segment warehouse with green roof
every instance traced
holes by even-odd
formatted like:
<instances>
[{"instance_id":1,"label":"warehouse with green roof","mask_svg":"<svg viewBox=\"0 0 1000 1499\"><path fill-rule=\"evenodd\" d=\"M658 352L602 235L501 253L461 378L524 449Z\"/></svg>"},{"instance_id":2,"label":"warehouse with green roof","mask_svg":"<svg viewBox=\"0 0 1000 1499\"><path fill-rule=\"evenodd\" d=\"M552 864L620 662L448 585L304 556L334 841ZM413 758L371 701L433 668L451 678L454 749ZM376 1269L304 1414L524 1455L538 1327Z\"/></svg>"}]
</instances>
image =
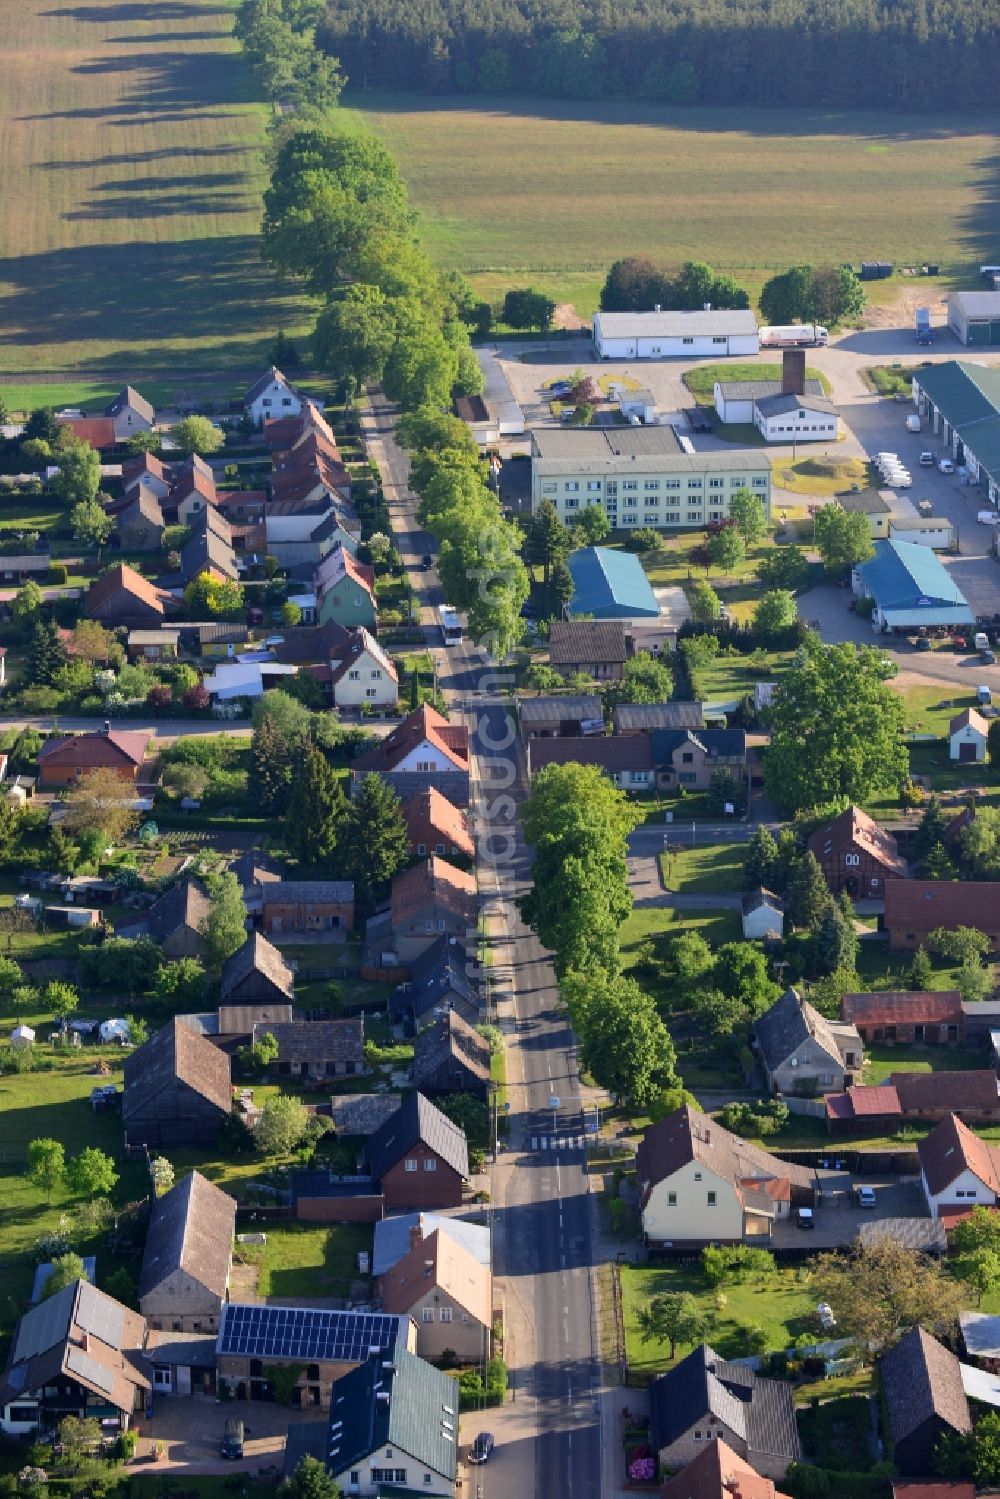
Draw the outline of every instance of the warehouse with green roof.
<instances>
[{"instance_id":1,"label":"warehouse with green roof","mask_svg":"<svg viewBox=\"0 0 1000 1499\"><path fill-rule=\"evenodd\" d=\"M979 485L993 506L1000 507L1000 368L990 368L965 360L952 360L918 369L913 376L913 395L918 411L949 450L957 464L964 465L973 481Z\"/></svg>"},{"instance_id":2,"label":"warehouse with green roof","mask_svg":"<svg viewBox=\"0 0 1000 1499\"><path fill-rule=\"evenodd\" d=\"M962 627L975 625L975 616L946 568L928 547L891 540L876 542L872 559L855 567L852 580L854 594L873 601L872 623L874 630L885 633L903 633L924 627Z\"/></svg>"},{"instance_id":3,"label":"warehouse with green roof","mask_svg":"<svg viewBox=\"0 0 1000 1499\"><path fill-rule=\"evenodd\" d=\"M656 621L660 614L660 606L639 559L632 553L608 548L590 547L573 551L567 559L574 590L566 611L569 618L585 616L596 620L612 619Z\"/></svg>"}]
</instances>

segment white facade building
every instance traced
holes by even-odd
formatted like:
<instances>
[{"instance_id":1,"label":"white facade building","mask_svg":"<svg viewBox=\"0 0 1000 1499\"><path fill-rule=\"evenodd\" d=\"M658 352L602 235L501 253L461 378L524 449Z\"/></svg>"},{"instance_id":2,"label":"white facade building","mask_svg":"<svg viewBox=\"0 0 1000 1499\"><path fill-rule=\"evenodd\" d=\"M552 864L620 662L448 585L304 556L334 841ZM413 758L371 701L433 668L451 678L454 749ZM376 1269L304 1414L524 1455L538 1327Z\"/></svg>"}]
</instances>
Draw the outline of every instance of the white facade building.
<instances>
[{"instance_id":1,"label":"white facade building","mask_svg":"<svg viewBox=\"0 0 1000 1499\"><path fill-rule=\"evenodd\" d=\"M361 626L330 662L332 674L334 703L339 708L360 706L366 703L373 707L394 706L398 700L398 677L392 662L374 637Z\"/></svg>"},{"instance_id":2,"label":"white facade building","mask_svg":"<svg viewBox=\"0 0 1000 1499\"><path fill-rule=\"evenodd\" d=\"M296 416L302 411L303 399L279 369L272 366L249 388L244 397L244 409L255 426L259 428L267 421Z\"/></svg>"},{"instance_id":3,"label":"white facade building","mask_svg":"<svg viewBox=\"0 0 1000 1499\"><path fill-rule=\"evenodd\" d=\"M753 422L765 441L781 443L811 441L835 441L838 436L838 420L836 408L828 398L809 394L780 394L754 402Z\"/></svg>"},{"instance_id":4,"label":"white facade building","mask_svg":"<svg viewBox=\"0 0 1000 1499\"><path fill-rule=\"evenodd\" d=\"M699 311L602 312L593 316L593 340L600 359L651 359L742 356L756 355L759 351L758 327L755 315L749 310L706 310Z\"/></svg>"}]
</instances>

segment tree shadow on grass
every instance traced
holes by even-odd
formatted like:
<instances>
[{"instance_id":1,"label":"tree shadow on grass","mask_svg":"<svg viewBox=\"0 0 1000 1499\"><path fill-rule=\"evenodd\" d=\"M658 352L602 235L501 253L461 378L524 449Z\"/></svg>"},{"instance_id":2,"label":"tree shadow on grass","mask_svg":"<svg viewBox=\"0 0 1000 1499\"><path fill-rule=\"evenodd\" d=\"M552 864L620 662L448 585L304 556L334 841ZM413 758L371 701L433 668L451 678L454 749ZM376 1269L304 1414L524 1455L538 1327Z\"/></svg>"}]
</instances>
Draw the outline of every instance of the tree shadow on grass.
<instances>
[{"instance_id":1,"label":"tree shadow on grass","mask_svg":"<svg viewBox=\"0 0 1000 1499\"><path fill-rule=\"evenodd\" d=\"M67 221L158 218L190 215L196 204L188 192L173 197L165 193L158 196L135 196L128 194L100 200L90 206L64 213L63 218ZM205 211L215 214L242 214L252 209L253 201L249 196L233 193L213 193L200 204Z\"/></svg>"},{"instance_id":2,"label":"tree shadow on grass","mask_svg":"<svg viewBox=\"0 0 1000 1499\"><path fill-rule=\"evenodd\" d=\"M188 158L215 158L237 154L244 155L254 147L246 143L226 143L213 146L180 145L141 152L114 154L92 159L80 158L69 160L55 160L33 163L33 170L55 171L89 169L102 167L132 166L138 163L168 160L179 157ZM146 179L151 186L159 182L166 186L191 180L180 177L158 179ZM125 187L132 184L123 183L107 185Z\"/></svg>"},{"instance_id":3,"label":"tree shadow on grass","mask_svg":"<svg viewBox=\"0 0 1000 1499\"><path fill-rule=\"evenodd\" d=\"M118 23L201 19L208 15L230 15L229 8L223 4L208 8L197 0L127 0L127 2L114 5L88 5L68 6L42 13L44 17L72 18L79 21L105 24Z\"/></svg>"}]
</instances>

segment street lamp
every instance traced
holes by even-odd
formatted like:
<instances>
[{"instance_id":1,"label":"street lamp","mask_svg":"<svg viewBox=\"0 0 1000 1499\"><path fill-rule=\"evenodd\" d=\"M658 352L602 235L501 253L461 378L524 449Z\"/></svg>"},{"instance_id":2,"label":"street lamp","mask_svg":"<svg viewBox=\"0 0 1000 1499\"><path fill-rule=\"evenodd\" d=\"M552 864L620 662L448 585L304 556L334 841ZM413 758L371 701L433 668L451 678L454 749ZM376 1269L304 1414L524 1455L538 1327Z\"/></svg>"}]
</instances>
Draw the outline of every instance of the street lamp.
<instances>
[{"instance_id":1,"label":"street lamp","mask_svg":"<svg viewBox=\"0 0 1000 1499\"><path fill-rule=\"evenodd\" d=\"M552 1111L553 1117L552 1128L554 1133L557 1129L557 1112L561 1106L561 1101L559 1097L553 1093L550 1097L549 1102L549 1107Z\"/></svg>"}]
</instances>

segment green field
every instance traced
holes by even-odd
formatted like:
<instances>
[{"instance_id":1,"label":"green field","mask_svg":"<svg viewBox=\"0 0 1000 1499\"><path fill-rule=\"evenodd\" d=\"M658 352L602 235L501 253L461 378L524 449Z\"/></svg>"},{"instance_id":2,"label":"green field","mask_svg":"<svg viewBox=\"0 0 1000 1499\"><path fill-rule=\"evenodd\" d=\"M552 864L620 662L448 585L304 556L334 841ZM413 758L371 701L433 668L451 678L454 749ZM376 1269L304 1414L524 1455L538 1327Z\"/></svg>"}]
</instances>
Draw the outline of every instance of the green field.
<instances>
[{"instance_id":1,"label":"green field","mask_svg":"<svg viewBox=\"0 0 1000 1499\"><path fill-rule=\"evenodd\" d=\"M260 265L257 248L265 167L260 153L267 118L231 34L232 6L219 0L53 5L47 0L5 0L0 7L0 54L5 59L0 154L6 205L0 224L0 385L13 405L5 377L93 379L99 395L126 377L158 381L157 398L176 398L207 373L222 375L221 394L257 371L278 327L297 332L303 320L300 302L285 297Z\"/></svg>"},{"instance_id":2,"label":"green field","mask_svg":"<svg viewBox=\"0 0 1000 1499\"><path fill-rule=\"evenodd\" d=\"M529 281L584 314L596 309L598 290L610 260L628 254L649 255L668 264L694 257L742 274L752 287L792 262L857 262L877 254L901 264L937 261L944 281L968 279L972 263L990 250L1000 232L1000 202L995 179L997 120L990 116L963 123L951 117L821 113L744 109L677 109L625 103L579 105L493 98L476 108L466 100L354 93L350 101L395 153L422 218L424 242L441 264L470 273L478 290L490 296ZM880 298L893 299L901 283L896 278L873 288Z\"/></svg>"}]
</instances>

